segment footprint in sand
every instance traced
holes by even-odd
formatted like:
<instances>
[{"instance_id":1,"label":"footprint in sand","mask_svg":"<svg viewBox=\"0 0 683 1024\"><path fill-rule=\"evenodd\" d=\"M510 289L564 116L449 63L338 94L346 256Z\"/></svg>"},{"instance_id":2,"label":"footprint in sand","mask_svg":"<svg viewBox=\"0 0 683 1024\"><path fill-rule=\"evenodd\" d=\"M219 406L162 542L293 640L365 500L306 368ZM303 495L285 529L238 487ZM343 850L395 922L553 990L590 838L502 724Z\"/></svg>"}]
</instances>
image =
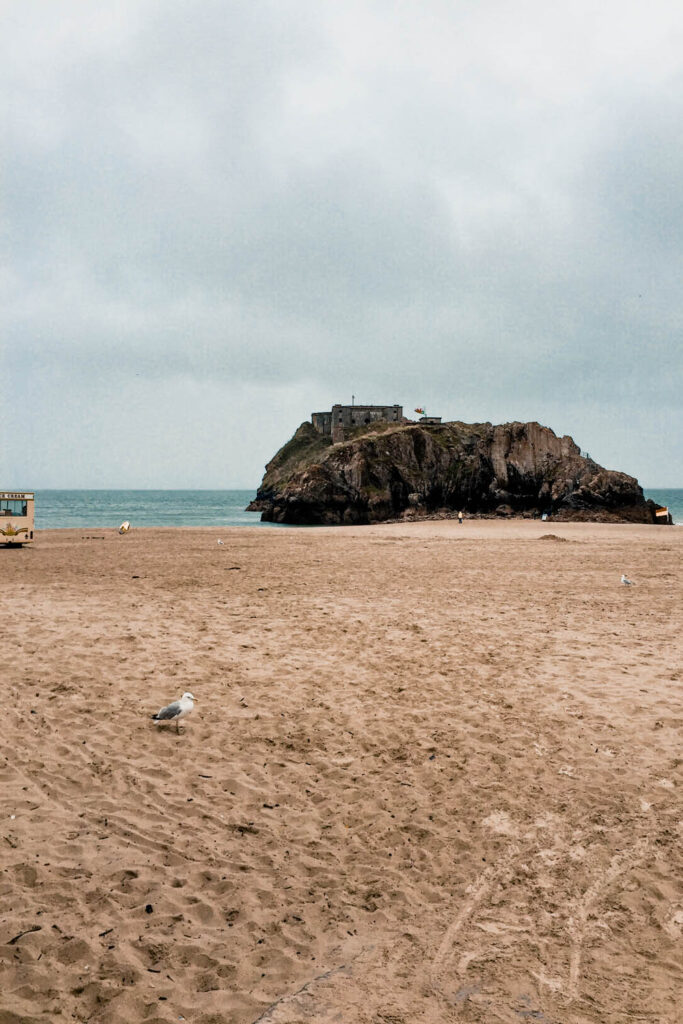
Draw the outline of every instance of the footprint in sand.
<instances>
[{"instance_id":1,"label":"footprint in sand","mask_svg":"<svg viewBox=\"0 0 683 1024\"><path fill-rule=\"evenodd\" d=\"M496 810L482 820L482 825L498 835L515 836L518 834L518 830L506 811L500 810Z\"/></svg>"},{"instance_id":2,"label":"footprint in sand","mask_svg":"<svg viewBox=\"0 0 683 1024\"><path fill-rule=\"evenodd\" d=\"M683 909L676 909L672 915L664 924L664 928L673 940L680 939L683 935Z\"/></svg>"}]
</instances>

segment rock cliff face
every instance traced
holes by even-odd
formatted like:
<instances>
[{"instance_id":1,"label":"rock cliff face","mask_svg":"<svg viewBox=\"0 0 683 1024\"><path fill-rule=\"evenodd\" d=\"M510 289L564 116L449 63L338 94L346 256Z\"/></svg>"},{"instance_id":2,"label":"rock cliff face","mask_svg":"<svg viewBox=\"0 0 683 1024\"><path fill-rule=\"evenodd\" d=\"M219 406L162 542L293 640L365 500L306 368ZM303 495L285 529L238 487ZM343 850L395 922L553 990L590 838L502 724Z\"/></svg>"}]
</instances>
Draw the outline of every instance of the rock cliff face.
<instances>
[{"instance_id":1,"label":"rock cliff face","mask_svg":"<svg viewBox=\"0 0 683 1024\"><path fill-rule=\"evenodd\" d=\"M403 425L377 424L336 445L305 422L270 462L251 508L262 512L262 520L296 525L357 524L458 512L483 515L535 515L549 512L556 518L654 523L654 505L646 501L636 479L620 472L608 471L583 455L569 436L558 438L552 430L537 423L473 424L454 422L437 425Z\"/></svg>"}]
</instances>

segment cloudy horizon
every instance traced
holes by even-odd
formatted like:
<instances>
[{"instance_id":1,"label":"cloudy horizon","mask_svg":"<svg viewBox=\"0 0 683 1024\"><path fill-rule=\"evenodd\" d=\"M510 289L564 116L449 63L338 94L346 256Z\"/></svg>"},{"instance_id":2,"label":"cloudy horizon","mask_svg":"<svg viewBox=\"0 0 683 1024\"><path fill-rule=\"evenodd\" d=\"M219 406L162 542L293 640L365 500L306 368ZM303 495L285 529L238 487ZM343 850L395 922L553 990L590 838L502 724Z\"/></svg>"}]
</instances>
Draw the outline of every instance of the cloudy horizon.
<instances>
[{"instance_id":1,"label":"cloudy horizon","mask_svg":"<svg viewBox=\"0 0 683 1024\"><path fill-rule=\"evenodd\" d=\"M2 483L7 487L256 488L266 462L310 414L339 402L421 405L445 419L500 422L536 420L573 439L602 465L634 475L645 488L683 486L681 330L683 11L668 3L575 3L430 0L421 5L383 0L204 1L129 0L110 7L32 1L3 7L0 45L4 132L2 191L3 406Z\"/></svg>"}]
</instances>

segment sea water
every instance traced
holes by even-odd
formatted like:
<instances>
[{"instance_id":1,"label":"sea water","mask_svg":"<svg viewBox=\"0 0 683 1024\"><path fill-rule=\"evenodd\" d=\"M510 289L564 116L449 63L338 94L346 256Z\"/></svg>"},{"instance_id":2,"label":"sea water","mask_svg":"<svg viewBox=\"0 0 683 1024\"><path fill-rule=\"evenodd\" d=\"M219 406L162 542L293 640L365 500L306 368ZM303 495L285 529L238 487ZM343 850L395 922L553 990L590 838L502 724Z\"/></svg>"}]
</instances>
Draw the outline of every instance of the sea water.
<instances>
[{"instance_id":1,"label":"sea water","mask_svg":"<svg viewBox=\"0 0 683 1024\"><path fill-rule=\"evenodd\" d=\"M117 527L126 519L135 527L154 526L274 526L260 523L260 513L244 511L255 495L254 490L39 490L35 494L36 529L70 528ZM644 495L660 505L668 506L676 523L683 523L683 489L647 489Z\"/></svg>"},{"instance_id":2,"label":"sea water","mask_svg":"<svg viewBox=\"0 0 683 1024\"><path fill-rule=\"evenodd\" d=\"M668 507L669 511L673 518L674 523L679 525L683 524L683 489L650 489L642 488L646 499L650 499L660 506Z\"/></svg>"},{"instance_id":3,"label":"sea water","mask_svg":"<svg viewBox=\"0 0 683 1024\"><path fill-rule=\"evenodd\" d=\"M255 495L255 490L36 490L35 495L35 521L37 529L70 528L118 527L126 519L134 527L221 526L246 526L273 525L260 523L260 513L244 511Z\"/></svg>"}]
</instances>

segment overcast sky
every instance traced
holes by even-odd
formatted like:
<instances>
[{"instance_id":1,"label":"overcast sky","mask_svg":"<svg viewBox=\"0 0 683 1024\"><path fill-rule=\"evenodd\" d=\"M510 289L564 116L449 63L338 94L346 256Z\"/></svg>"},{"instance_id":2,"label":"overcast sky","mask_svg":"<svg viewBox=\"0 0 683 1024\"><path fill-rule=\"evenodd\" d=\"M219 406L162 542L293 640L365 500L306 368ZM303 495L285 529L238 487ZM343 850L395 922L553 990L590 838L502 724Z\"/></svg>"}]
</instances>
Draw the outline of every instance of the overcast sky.
<instances>
[{"instance_id":1,"label":"overcast sky","mask_svg":"<svg viewBox=\"0 0 683 1024\"><path fill-rule=\"evenodd\" d=\"M636 475L644 486L682 486L683 5L667 0L342 0L118 0L113 4L21 0L0 5L2 135L0 308L2 312L2 487L255 487L266 462L310 413L339 402L395 404L465 421L537 420L572 437L601 464Z\"/></svg>"}]
</instances>

